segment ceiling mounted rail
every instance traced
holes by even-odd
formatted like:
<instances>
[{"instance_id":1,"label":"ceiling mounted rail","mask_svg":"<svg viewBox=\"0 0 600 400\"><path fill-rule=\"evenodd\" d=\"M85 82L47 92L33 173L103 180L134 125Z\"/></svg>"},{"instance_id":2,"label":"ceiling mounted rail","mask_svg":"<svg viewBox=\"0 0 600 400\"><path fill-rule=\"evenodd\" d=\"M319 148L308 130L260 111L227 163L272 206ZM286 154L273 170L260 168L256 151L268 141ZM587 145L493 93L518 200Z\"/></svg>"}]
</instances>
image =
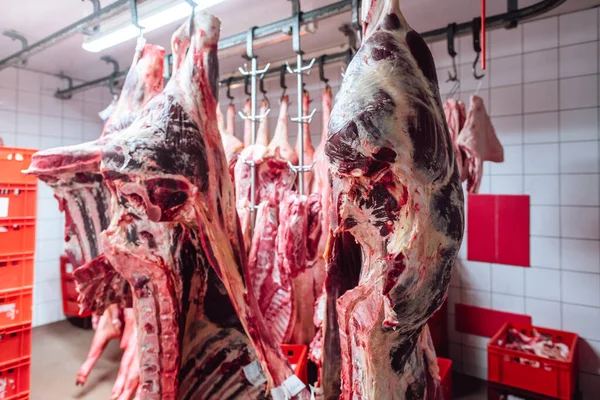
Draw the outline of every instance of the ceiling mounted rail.
<instances>
[{"instance_id":1,"label":"ceiling mounted rail","mask_svg":"<svg viewBox=\"0 0 600 400\"><path fill-rule=\"evenodd\" d=\"M334 16L351 10L356 0L343 0L326 6L306 12L301 13L299 22L303 25L322 19ZM57 91L55 95L59 98L68 98L74 94L79 93L97 86L108 84L111 80L125 76L128 70L125 70L118 73L117 75L113 74L74 86L67 89ZM290 28L295 19L294 16L286 19L260 27L255 28L253 32L254 39L262 38L282 32ZM232 47L246 44L248 31L220 40L217 47L221 50ZM168 63L172 63L171 54L165 57ZM130 0L119 0L119 2L125 2L126 8Z\"/></svg>"},{"instance_id":2,"label":"ceiling mounted rail","mask_svg":"<svg viewBox=\"0 0 600 400\"><path fill-rule=\"evenodd\" d=\"M515 10L510 7L510 0L509 1L509 10L505 13L486 18L486 30L488 31L504 27L509 23L513 24L543 15L566 2L566 0L542 0L535 4ZM317 9L301 13L301 20L302 24L337 15L344 12L351 11L354 0L343 0ZM120 72L117 77L113 74L60 91L57 91L56 96L62 98L74 93L81 92L96 86L108 84L112 79L125 76L128 70ZM286 19L260 27L254 29L254 38L256 39L276 34L289 28L294 20L294 16ZM222 49L246 44L247 31L221 40L218 44L218 49ZM447 34L447 27L441 28L421 33L422 38L430 42L445 39ZM473 28L472 21L456 24L455 36L472 35ZM233 82L242 81L242 77L235 77ZM128 0L118 0L118 4L123 2L127 4ZM0 70L2 66L0 61Z\"/></svg>"},{"instance_id":3,"label":"ceiling mounted rail","mask_svg":"<svg viewBox=\"0 0 600 400\"><path fill-rule=\"evenodd\" d=\"M566 2L568 0L543 0L533 5L517 9L512 9L512 2L509 0L507 2L509 10L505 13L492 16L486 18L486 31L488 31L504 27L508 24L512 28L518 23L544 14L552 10ZM427 41L431 42L444 39L447 33L447 27L441 28L422 33L421 36ZM471 34L473 29L472 21L457 24L455 35L459 36Z\"/></svg>"},{"instance_id":4,"label":"ceiling mounted rail","mask_svg":"<svg viewBox=\"0 0 600 400\"><path fill-rule=\"evenodd\" d=\"M0 70L18 64L22 59L26 59L33 55L46 49L53 45L87 29L91 29L95 26L109 18L122 12L128 10L129 0L118 0L113 3L66 27L44 38L13 54L1 60L0 61Z\"/></svg>"},{"instance_id":5,"label":"ceiling mounted rail","mask_svg":"<svg viewBox=\"0 0 600 400\"><path fill-rule=\"evenodd\" d=\"M302 25L337 15L352 10L353 0L342 0L323 7L318 8L310 11L300 13L300 24ZM254 30L254 39L258 39L279 33L283 31L288 31L291 35L291 26L296 20L296 16L292 17L259 27ZM247 33L243 32L221 40L218 42L218 49L220 50L240 45L246 45Z\"/></svg>"}]
</instances>

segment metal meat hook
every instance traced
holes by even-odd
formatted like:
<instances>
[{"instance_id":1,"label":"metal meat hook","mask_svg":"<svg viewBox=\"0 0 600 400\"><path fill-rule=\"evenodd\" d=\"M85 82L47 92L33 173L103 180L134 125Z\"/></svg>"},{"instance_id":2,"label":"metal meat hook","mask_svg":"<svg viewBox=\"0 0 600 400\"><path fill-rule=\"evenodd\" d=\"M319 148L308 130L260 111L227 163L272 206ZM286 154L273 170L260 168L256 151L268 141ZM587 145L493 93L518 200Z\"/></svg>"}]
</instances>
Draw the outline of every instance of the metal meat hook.
<instances>
[{"instance_id":1,"label":"metal meat hook","mask_svg":"<svg viewBox=\"0 0 600 400\"><path fill-rule=\"evenodd\" d=\"M92 28L82 28L81 31L84 35L93 35L99 31L100 27L101 26L97 25ZM93 6L93 13L96 13L101 9L100 0L90 0ZM86 0L81 0L84 1Z\"/></svg>"},{"instance_id":2,"label":"metal meat hook","mask_svg":"<svg viewBox=\"0 0 600 400\"><path fill-rule=\"evenodd\" d=\"M26 38L15 30L5 30L1 33L5 36L8 37L14 41L16 40L21 42L22 48L24 49L28 47L28 42ZM24 65L28 64L27 63L27 59L23 57L21 57L21 63Z\"/></svg>"},{"instance_id":3,"label":"metal meat hook","mask_svg":"<svg viewBox=\"0 0 600 400\"><path fill-rule=\"evenodd\" d=\"M456 60L457 53L455 50L455 37L457 29L457 23L453 23L448 25L447 30L447 45L448 53L452 60L453 74L448 70L448 78L445 82L452 82L450 81L458 82L458 73L457 69Z\"/></svg>"},{"instance_id":4,"label":"metal meat hook","mask_svg":"<svg viewBox=\"0 0 600 400\"><path fill-rule=\"evenodd\" d=\"M233 79L233 77L229 77L227 80L227 88L226 95L229 100L230 100L230 104L232 104L234 99L234 98L231 94L231 86Z\"/></svg>"},{"instance_id":5,"label":"metal meat hook","mask_svg":"<svg viewBox=\"0 0 600 400\"><path fill-rule=\"evenodd\" d=\"M259 81L259 89L263 96L263 100L265 100L267 104L267 109L270 109L270 102L267 96L267 92L264 87L264 82L265 74L263 73L260 78Z\"/></svg>"},{"instance_id":6,"label":"metal meat hook","mask_svg":"<svg viewBox=\"0 0 600 400\"><path fill-rule=\"evenodd\" d=\"M481 80L486 74L480 74L482 75L477 74L476 66L480 59L481 53L482 51L480 39L481 34L482 22L481 18L477 18L473 19L472 25L473 33L473 46L475 53L476 51L476 56L475 60L472 65L473 75L476 80Z\"/></svg>"},{"instance_id":7,"label":"metal meat hook","mask_svg":"<svg viewBox=\"0 0 600 400\"><path fill-rule=\"evenodd\" d=\"M319 62L319 77L321 81L325 83L327 89L328 87L329 89L329 79L325 77L324 70L324 64L326 57L326 55L322 55L319 59L318 64Z\"/></svg>"},{"instance_id":8,"label":"metal meat hook","mask_svg":"<svg viewBox=\"0 0 600 400\"><path fill-rule=\"evenodd\" d=\"M281 99L286 95L287 87L285 79L286 69L286 65L281 65L280 70L280 86L282 89L282 94L279 101L279 104L281 104Z\"/></svg>"},{"instance_id":9,"label":"metal meat hook","mask_svg":"<svg viewBox=\"0 0 600 400\"><path fill-rule=\"evenodd\" d=\"M183 0L191 6L191 11L189 19L188 32L188 36L191 38L193 31L193 25L195 10L196 5L197 7L197 3L193 0ZM188 50L189 52L189 46L186 51L186 55Z\"/></svg>"},{"instance_id":10,"label":"metal meat hook","mask_svg":"<svg viewBox=\"0 0 600 400\"><path fill-rule=\"evenodd\" d=\"M112 95L116 97L119 93L115 89L116 80L115 78L116 76L119 72L119 65L117 61L111 57L109 56L102 56L101 60L113 66L113 72L111 77L109 81L109 90Z\"/></svg>"},{"instance_id":11,"label":"metal meat hook","mask_svg":"<svg viewBox=\"0 0 600 400\"><path fill-rule=\"evenodd\" d=\"M136 0L130 0L131 18L131 23L140 30L140 34L141 36L141 32L144 28L143 26L139 25L138 17L137 2Z\"/></svg>"},{"instance_id":12,"label":"metal meat hook","mask_svg":"<svg viewBox=\"0 0 600 400\"><path fill-rule=\"evenodd\" d=\"M249 87L250 83L250 79L249 75L246 75L244 78L244 93L248 96L249 96L250 98L251 94Z\"/></svg>"}]
</instances>

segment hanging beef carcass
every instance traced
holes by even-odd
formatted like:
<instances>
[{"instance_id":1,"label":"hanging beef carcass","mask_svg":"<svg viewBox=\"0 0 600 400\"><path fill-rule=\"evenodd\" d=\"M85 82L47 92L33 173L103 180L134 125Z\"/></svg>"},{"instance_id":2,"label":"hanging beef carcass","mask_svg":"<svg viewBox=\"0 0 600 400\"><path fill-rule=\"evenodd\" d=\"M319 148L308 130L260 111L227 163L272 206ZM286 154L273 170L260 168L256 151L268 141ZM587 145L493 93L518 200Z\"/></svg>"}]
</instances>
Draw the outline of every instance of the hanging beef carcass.
<instances>
[{"instance_id":1,"label":"hanging beef carcass","mask_svg":"<svg viewBox=\"0 0 600 400\"><path fill-rule=\"evenodd\" d=\"M467 172L463 164L463 155L459 148L457 140L464 126L466 119L466 108L464 102L449 97L444 103L443 108L455 154L456 161L460 172L461 182L465 181L467 178Z\"/></svg>"},{"instance_id":2,"label":"hanging beef carcass","mask_svg":"<svg viewBox=\"0 0 600 400\"><path fill-rule=\"evenodd\" d=\"M312 178L310 184L310 193L320 193L322 214L321 227L322 233L319 239L318 250L318 255L315 261L316 262L314 274L315 286L315 294L321 293L325 275L323 254L324 254L329 232L329 227L330 194L331 194L328 175L328 165L324 150L326 142L328 125L332 107L332 92L331 87L327 85L322 94L322 131L321 140L314 154L314 162Z\"/></svg>"},{"instance_id":3,"label":"hanging beef carcass","mask_svg":"<svg viewBox=\"0 0 600 400\"><path fill-rule=\"evenodd\" d=\"M330 197L331 193L328 175L329 174L327 160L324 152L327 136L329 120L332 107L332 92L331 88L328 84L322 94L322 133L321 140L315 152L315 161L312 178L310 185L310 193L318 193L321 197L321 233L318 244L317 253L313 267L314 291L315 304L313 321L315 326L315 336L310 345L309 354L309 358L316 364L320 375L322 344L322 326L324 315L324 298L325 298L323 285L325 278L325 261L323 257L329 235L330 221Z\"/></svg>"},{"instance_id":4,"label":"hanging beef carcass","mask_svg":"<svg viewBox=\"0 0 600 400\"><path fill-rule=\"evenodd\" d=\"M252 143L252 123L253 123L250 119L246 118L244 121L244 135L243 137L244 147L249 147ZM243 112L245 116L250 116L251 112L251 101L248 97L244 103Z\"/></svg>"},{"instance_id":5,"label":"hanging beef carcass","mask_svg":"<svg viewBox=\"0 0 600 400\"><path fill-rule=\"evenodd\" d=\"M294 320L294 299L292 287L292 277L282 264L277 262L278 228L282 222L279 218L279 208L272 198L261 202L257 209L257 213L248 263L248 274L252 280L252 286L262 314L271 331L274 341L279 344L290 343Z\"/></svg>"},{"instance_id":6,"label":"hanging beef carcass","mask_svg":"<svg viewBox=\"0 0 600 400\"><path fill-rule=\"evenodd\" d=\"M313 164L315 151L310 134L310 127L308 122L303 122L303 136L298 135L296 141L295 150L299 158L300 157L301 149L301 142L303 145L303 166L309 166ZM302 107L304 116L308 115L309 111L310 98L308 92L304 91L302 98ZM312 175L312 171L304 172L304 193L308 192Z\"/></svg>"},{"instance_id":7,"label":"hanging beef carcass","mask_svg":"<svg viewBox=\"0 0 600 400\"><path fill-rule=\"evenodd\" d=\"M100 173L100 140L79 145L52 149L36 153L33 157L28 173L33 173L51 186L62 210L66 213L65 248L72 264L77 267L74 272L80 294L79 299L83 310L101 315L87 358L78 372L77 384L84 384L92 369L110 340L120 337L122 346L125 350L117 380L113 389L114 398L130 396L137 385L135 333L135 321L123 316L130 311L124 311L122 307L131 307L131 293L129 285L101 254L99 242L100 233L108 226L111 210L108 191ZM138 47L118 102L103 128L102 137L108 137L129 126L146 102L162 90L163 83L162 70L164 51L161 47L140 43Z\"/></svg>"},{"instance_id":8,"label":"hanging beef carcass","mask_svg":"<svg viewBox=\"0 0 600 400\"><path fill-rule=\"evenodd\" d=\"M410 28L400 11L398 0L372 0L362 4L366 14L363 43L347 69L332 111L325 151L329 161L332 184L332 208L336 211L326 256L327 265L322 382L325 399L436 399L439 389L439 372L426 321L445 299L453 264L462 240L463 228L463 197L451 142L442 111L434 63L427 45L419 35Z\"/></svg>"},{"instance_id":9,"label":"hanging beef carcass","mask_svg":"<svg viewBox=\"0 0 600 400\"><path fill-rule=\"evenodd\" d=\"M497 137L489 116L486 111L483 103L483 99L478 96L471 96L469 109L464 126L456 140L457 147L462 155L463 169L463 180L467 179L467 190L471 193L478 193L483 173L483 161L504 162L504 157L503 148Z\"/></svg>"},{"instance_id":10,"label":"hanging beef carcass","mask_svg":"<svg viewBox=\"0 0 600 400\"><path fill-rule=\"evenodd\" d=\"M268 107L268 103L264 98L261 102L261 105L259 115L265 116L260 120L257 132L256 143L260 144L264 146L268 146L270 141L269 136L269 124L267 116L266 118Z\"/></svg>"},{"instance_id":11,"label":"hanging beef carcass","mask_svg":"<svg viewBox=\"0 0 600 400\"><path fill-rule=\"evenodd\" d=\"M489 116L486 111L482 100L479 96L472 95L469 111L467 115L465 104L461 101L449 98L444 105L444 110L454 148L462 182L467 181L467 192L472 193L478 193L483 174L483 161L503 162L504 158L502 146L497 137Z\"/></svg>"},{"instance_id":12,"label":"hanging beef carcass","mask_svg":"<svg viewBox=\"0 0 600 400\"><path fill-rule=\"evenodd\" d=\"M277 263L282 272L288 275L291 281L293 290L293 326L291 336L291 343L302 344L310 344L314 336L315 328L313 321L315 299L313 271L312 267L317 256L318 242L321 235L321 203L319 194L301 195L293 191L289 191L284 195L279 208L279 216L280 222L277 235Z\"/></svg>"},{"instance_id":13,"label":"hanging beef carcass","mask_svg":"<svg viewBox=\"0 0 600 400\"><path fill-rule=\"evenodd\" d=\"M227 124L225 123L225 119L221 111L219 106L217 106L217 117L218 125L222 140L226 158L228 163L228 168L232 182L234 179L234 171L239 155L244 147L243 143L234 135L234 128L235 108L233 104L229 104L227 110Z\"/></svg>"},{"instance_id":14,"label":"hanging beef carcass","mask_svg":"<svg viewBox=\"0 0 600 400\"><path fill-rule=\"evenodd\" d=\"M293 373L281 350L274 344L260 312L245 266L246 260L236 213L234 195L215 115L218 78L217 44L220 24L217 19L204 13L197 12L185 25L193 24L190 47L179 70L175 72L162 93L147 104L141 114L127 130L111 138L102 148L102 173L110 188L115 210L110 226L102 235L103 248L108 259L132 285L139 334L141 399L214 399L261 398L266 395L267 385L279 392L289 389ZM254 386L245 375L243 368L258 359L268 382ZM290 394L306 399L308 392L299 385Z\"/></svg>"},{"instance_id":15,"label":"hanging beef carcass","mask_svg":"<svg viewBox=\"0 0 600 400\"><path fill-rule=\"evenodd\" d=\"M252 241L251 232L251 215L250 211L251 201L251 179L252 169L250 164L254 163L256 172L255 187L255 206L268 199L277 205L281 202L286 192L294 185L295 175L286 162L279 154L278 149L272 150L260 144L255 144L244 149L238 159L235 169L235 185L236 205L247 253L249 252Z\"/></svg>"},{"instance_id":16,"label":"hanging beef carcass","mask_svg":"<svg viewBox=\"0 0 600 400\"><path fill-rule=\"evenodd\" d=\"M279 151L280 156L294 165L297 165L298 160L298 156L291 145L289 144L288 127L288 120L289 116L288 112L289 106L289 96L285 95L281 97L280 105L280 109L275 131L273 138L269 144L268 149L274 152Z\"/></svg>"}]
</instances>

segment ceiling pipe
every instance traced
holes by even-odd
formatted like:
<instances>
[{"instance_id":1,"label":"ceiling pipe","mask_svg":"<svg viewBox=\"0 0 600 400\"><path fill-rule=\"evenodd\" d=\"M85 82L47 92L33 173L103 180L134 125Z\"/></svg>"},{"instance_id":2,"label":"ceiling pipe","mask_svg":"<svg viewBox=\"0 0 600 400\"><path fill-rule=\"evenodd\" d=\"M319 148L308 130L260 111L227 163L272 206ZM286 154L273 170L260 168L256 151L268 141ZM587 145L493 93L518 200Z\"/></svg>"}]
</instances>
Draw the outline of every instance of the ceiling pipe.
<instances>
[{"instance_id":1,"label":"ceiling pipe","mask_svg":"<svg viewBox=\"0 0 600 400\"><path fill-rule=\"evenodd\" d=\"M113 3L54 33L1 60L0 61L0 71L8 67L18 65L22 59L27 59L33 55L42 51L74 35L82 32L82 30L90 29L104 21L124 11L128 10L129 4L129 0L118 0Z\"/></svg>"},{"instance_id":2,"label":"ceiling pipe","mask_svg":"<svg viewBox=\"0 0 600 400\"><path fill-rule=\"evenodd\" d=\"M504 27L508 22L513 24L537 17L554 9L566 2L566 0L542 0L535 4L518 9L511 9L505 13L486 18L486 31L488 31ZM427 42L432 42L446 38L447 28L445 27L423 33L420 34ZM459 36L472 34L472 21L457 24L456 35Z\"/></svg>"},{"instance_id":3,"label":"ceiling pipe","mask_svg":"<svg viewBox=\"0 0 600 400\"><path fill-rule=\"evenodd\" d=\"M566 0L542 0L530 6L486 18L487 31L504 27L507 21L515 21L519 22L534 18L552 10L566 2ZM321 19L333 16L351 10L354 0L343 0L318 9L301 13L302 23L315 22ZM293 18L287 19L256 28L254 32L255 39L277 34L290 27ZM107 83L116 76L110 75L57 92L55 96L60 97L83 91ZM219 50L246 44L246 32L220 40L218 44ZM421 33L422 37L429 42L446 39L447 27L441 28ZM472 33L472 21L457 24L455 35L460 36ZM127 70L119 73L117 77L126 76ZM118 0L127 2L128 0ZM0 71L2 66L0 61Z\"/></svg>"}]
</instances>

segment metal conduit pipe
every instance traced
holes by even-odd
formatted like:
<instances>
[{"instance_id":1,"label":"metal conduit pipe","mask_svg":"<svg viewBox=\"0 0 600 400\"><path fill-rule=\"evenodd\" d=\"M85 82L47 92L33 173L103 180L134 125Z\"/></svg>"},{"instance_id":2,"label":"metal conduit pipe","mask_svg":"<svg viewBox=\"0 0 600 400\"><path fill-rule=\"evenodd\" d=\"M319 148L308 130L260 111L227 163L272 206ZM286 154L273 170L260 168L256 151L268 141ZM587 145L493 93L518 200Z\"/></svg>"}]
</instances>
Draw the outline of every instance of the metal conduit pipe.
<instances>
[{"instance_id":1,"label":"metal conduit pipe","mask_svg":"<svg viewBox=\"0 0 600 400\"><path fill-rule=\"evenodd\" d=\"M120 13L128 9L129 5L129 0L118 0L113 3L66 27L40 40L17 52L1 60L0 61L0 71L8 67L18 64L20 60L29 58L32 55L42 51L86 29L90 29L111 17Z\"/></svg>"},{"instance_id":2,"label":"metal conduit pipe","mask_svg":"<svg viewBox=\"0 0 600 400\"><path fill-rule=\"evenodd\" d=\"M567 0L542 0L538 3L516 10L512 10L505 13L486 18L487 31L501 28L512 21L521 22L544 14L563 4ZM302 13L301 22L306 23L333 16L351 10L352 0L343 0L318 9ZM255 29L255 38L260 38L277 33L290 26L293 17ZM108 83L113 76L109 75L56 93L58 97L66 96L70 94L86 90L92 87ZM247 33L241 33L219 41L218 48L222 49L245 44ZM429 42L446 39L447 27L441 28L421 33L422 37ZM457 24L456 32L457 36L472 34L472 21ZM244 79L240 77L235 77L234 81L238 82ZM124 76L127 71L119 73L119 77ZM118 0L117 3L125 2L129 0ZM19 56L19 52L10 57ZM0 60L0 70L2 69L2 65Z\"/></svg>"}]
</instances>

